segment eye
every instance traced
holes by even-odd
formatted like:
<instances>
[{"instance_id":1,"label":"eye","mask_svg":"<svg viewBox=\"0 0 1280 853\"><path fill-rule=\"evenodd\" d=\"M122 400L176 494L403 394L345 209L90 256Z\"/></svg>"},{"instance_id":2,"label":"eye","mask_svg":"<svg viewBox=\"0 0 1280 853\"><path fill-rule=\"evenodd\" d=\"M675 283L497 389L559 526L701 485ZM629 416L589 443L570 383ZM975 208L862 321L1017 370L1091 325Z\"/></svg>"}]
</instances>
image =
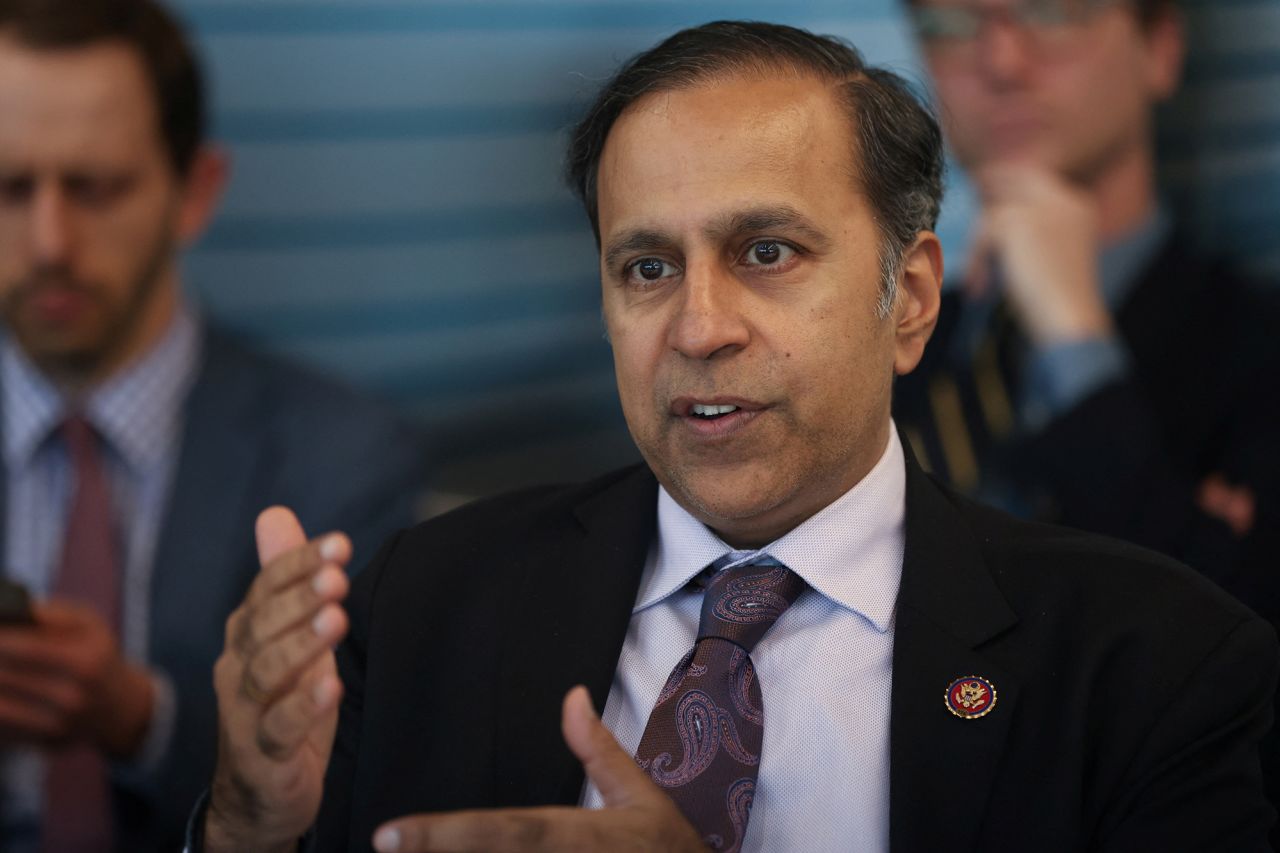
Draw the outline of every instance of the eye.
<instances>
[{"instance_id":1,"label":"eye","mask_svg":"<svg viewBox=\"0 0 1280 853\"><path fill-rule=\"evenodd\" d=\"M66 191L71 198L86 207L95 208L105 207L124 197L134 187L135 179L132 175L122 174L74 174L67 177L64 182Z\"/></svg>"},{"instance_id":2,"label":"eye","mask_svg":"<svg viewBox=\"0 0 1280 853\"><path fill-rule=\"evenodd\" d=\"M624 279L629 283L641 286L646 286L660 281L665 278L678 274L678 267L659 258L651 257L644 257L628 264L624 269Z\"/></svg>"},{"instance_id":3,"label":"eye","mask_svg":"<svg viewBox=\"0 0 1280 853\"><path fill-rule=\"evenodd\" d=\"M748 246L742 262L748 266L759 267L788 267L790 261L796 257L798 253L796 249L789 245L775 240L760 240Z\"/></svg>"},{"instance_id":4,"label":"eye","mask_svg":"<svg viewBox=\"0 0 1280 853\"><path fill-rule=\"evenodd\" d=\"M0 204L7 205L19 205L27 203L31 199L35 186L34 178L30 175L17 174L0 175Z\"/></svg>"}]
</instances>

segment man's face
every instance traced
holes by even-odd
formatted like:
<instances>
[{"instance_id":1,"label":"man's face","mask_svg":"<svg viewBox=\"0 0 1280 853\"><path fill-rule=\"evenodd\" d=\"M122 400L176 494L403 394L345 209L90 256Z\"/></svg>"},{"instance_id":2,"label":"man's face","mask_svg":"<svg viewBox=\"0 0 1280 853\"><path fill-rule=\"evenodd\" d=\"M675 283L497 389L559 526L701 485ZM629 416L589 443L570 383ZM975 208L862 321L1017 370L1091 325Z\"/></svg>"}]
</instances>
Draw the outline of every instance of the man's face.
<instances>
[{"instance_id":1,"label":"man's face","mask_svg":"<svg viewBox=\"0 0 1280 853\"><path fill-rule=\"evenodd\" d=\"M626 110L610 132L599 167L598 192L604 315L613 348L619 393L629 429L647 462L676 501L735 545L765 544L823 507L855 484L876 463L888 441L890 392L897 352L894 317L877 317L879 237L868 202L857 190L849 122L830 85L808 77L735 77L644 98Z\"/></svg>"},{"instance_id":2,"label":"man's face","mask_svg":"<svg viewBox=\"0 0 1280 853\"><path fill-rule=\"evenodd\" d=\"M1075 24L1043 27L1018 23L1015 11L1027 4L1010 0L926 0L921 6L944 8L957 6L986 12L977 36L961 41L926 42L923 51L936 85L948 138L959 160L972 170L997 162L1018 162L1041 166L1078 181L1089 182L1128 153L1150 145L1152 105L1175 89L1181 61L1181 33L1175 21L1165 19L1146 31L1126 3L1105 3Z\"/></svg>"},{"instance_id":3,"label":"man's face","mask_svg":"<svg viewBox=\"0 0 1280 853\"><path fill-rule=\"evenodd\" d=\"M173 301L173 250L182 192L163 145L154 98L139 58L125 46L111 43L66 50L32 50L0 34L0 316L23 349L44 369L76 375L95 374L129 356L140 340L163 328Z\"/></svg>"}]
</instances>

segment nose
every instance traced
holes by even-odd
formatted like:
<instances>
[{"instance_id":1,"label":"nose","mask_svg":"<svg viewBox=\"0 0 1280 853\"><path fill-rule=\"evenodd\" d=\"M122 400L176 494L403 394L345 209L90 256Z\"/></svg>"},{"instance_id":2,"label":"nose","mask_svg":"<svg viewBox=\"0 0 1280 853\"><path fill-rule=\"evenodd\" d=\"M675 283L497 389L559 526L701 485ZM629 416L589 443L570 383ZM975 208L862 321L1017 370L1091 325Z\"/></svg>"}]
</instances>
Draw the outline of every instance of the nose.
<instances>
[{"instance_id":1,"label":"nose","mask_svg":"<svg viewBox=\"0 0 1280 853\"><path fill-rule=\"evenodd\" d=\"M677 313L670 326L669 341L671 348L692 359L705 360L729 355L746 347L750 339L750 330L743 313L743 292L741 283L712 259L687 266L682 287L682 299L678 302Z\"/></svg>"},{"instance_id":2,"label":"nose","mask_svg":"<svg viewBox=\"0 0 1280 853\"><path fill-rule=\"evenodd\" d=\"M985 77L996 86L1006 86L1021 81L1030 69L1035 58L1030 34L1006 14L989 16L983 23L981 37L977 46L980 67Z\"/></svg>"},{"instance_id":3,"label":"nose","mask_svg":"<svg viewBox=\"0 0 1280 853\"><path fill-rule=\"evenodd\" d=\"M32 202L31 245L36 262L42 265L59 264L66 260L71 247L71 213L65 194L56 182L46 182L36 188Z\"/></svg>"}]
</instances>

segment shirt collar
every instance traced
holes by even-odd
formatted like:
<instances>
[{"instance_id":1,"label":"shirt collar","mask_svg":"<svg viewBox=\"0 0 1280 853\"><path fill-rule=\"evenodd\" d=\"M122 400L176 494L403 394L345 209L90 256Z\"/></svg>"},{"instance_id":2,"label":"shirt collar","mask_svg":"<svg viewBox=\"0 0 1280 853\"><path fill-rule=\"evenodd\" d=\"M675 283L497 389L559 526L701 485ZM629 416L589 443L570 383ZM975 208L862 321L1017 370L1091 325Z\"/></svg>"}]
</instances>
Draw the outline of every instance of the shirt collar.
<instances>
[{"instance_id":1,"label":"shirt collar","mask_svg":"<svg viewBox=\"0 0 1280 853\"><path fill-rule=\"evenodd\" d=\"M82 403L83 414L131 468L144 469L161 461L170 449L170 440L176 432L183 402L198 369L202 338L201 330L193 311L182 303L161 340L146 353L89 391ZM0 346L0 401L3 405L4 451L7 463L14 467L29 460L53 429L66 417L71 402L40 372L8 335Z\"/></svg>"},{"instance_id":2,"label":"shirt collar","mask_svg":"<svg viewBox=\"0 0 1280 853\"><path fill-rule=\"evenodd\" d=\"M901 577L905 512L905 461L896 428L891 425L889 442L879 461L863 479L827 507L763 549L801 576L812 589L842 608L862 615L882 633L890 628ZM647 567L633 613L651 607L684 587L714 560L733 549L678 504L663 487L658 493L658 537L653 558Z\"/></svg>"},{"instance_id":3,"label":"shirt collar","mask_svg":"<svg viewBox=\"0 0 1280 853\"><path fill-rule=\"evenodd\" d=\"M1157 204L1154 212L1132 231L1103 246L1099 254L1098 267L1099 284L1107 307L1113 312L1118 311L1140 279L1141 274L1151 261L1172 232L1172 218L1163 204Z\"/></svg>"}]
</instances>

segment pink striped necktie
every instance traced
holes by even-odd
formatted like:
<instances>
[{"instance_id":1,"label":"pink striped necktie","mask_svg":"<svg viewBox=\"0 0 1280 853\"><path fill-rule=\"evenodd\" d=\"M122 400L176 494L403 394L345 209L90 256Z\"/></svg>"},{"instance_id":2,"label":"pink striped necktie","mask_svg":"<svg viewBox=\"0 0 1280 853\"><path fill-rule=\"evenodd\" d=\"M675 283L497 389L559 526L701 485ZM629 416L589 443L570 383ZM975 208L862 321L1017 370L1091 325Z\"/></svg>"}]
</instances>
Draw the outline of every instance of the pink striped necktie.
<instances>
[{"instance_id":1,"label":"pink striped necktie","mask_svg":"<svg viewBox=\"0 0 1280 853\"><path fill-rule=\"evenodd\" d=\"M120 628L121 596L120 550L111 507L110 487L103 465L100 439L92 426L82 416L72 415L60 430L68 450L75 484L54 592L56 597L84 604L94 609L118 635ZM114 829L107 761L94 745L81 743L56 749L47 755L42 844L43 853L86 853L111 850Z\"/></svg>"}]
</instances>

